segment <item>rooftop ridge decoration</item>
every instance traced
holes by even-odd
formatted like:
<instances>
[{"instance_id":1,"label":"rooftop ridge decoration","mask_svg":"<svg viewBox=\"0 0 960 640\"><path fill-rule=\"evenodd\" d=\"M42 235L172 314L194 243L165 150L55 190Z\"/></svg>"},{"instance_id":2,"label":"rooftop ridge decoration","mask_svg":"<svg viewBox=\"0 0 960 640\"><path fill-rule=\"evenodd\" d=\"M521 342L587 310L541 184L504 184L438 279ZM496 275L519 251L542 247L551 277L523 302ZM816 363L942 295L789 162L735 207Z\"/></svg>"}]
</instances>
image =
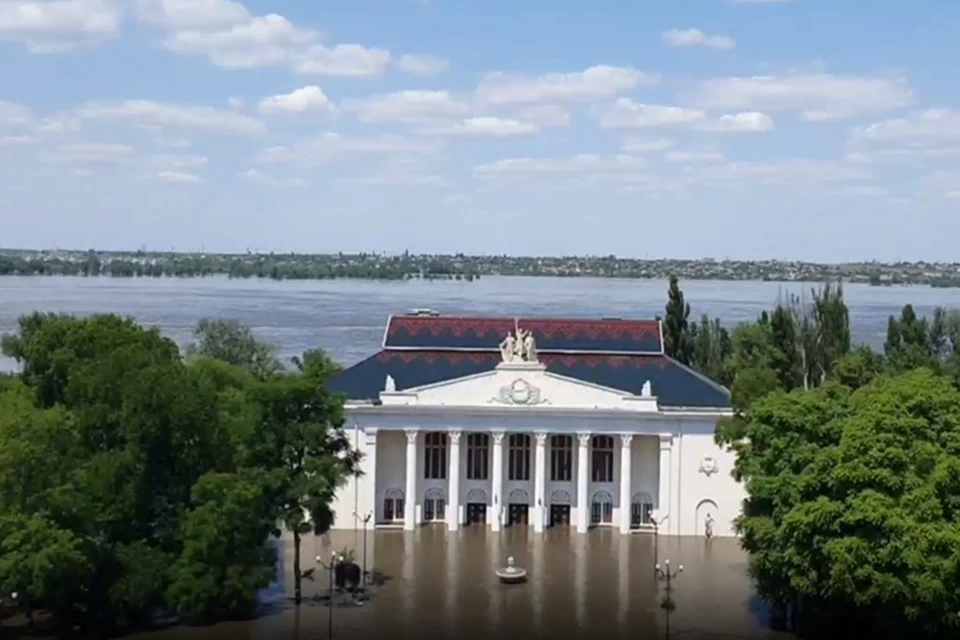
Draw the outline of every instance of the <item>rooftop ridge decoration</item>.
<instances>
[{"instance_id":1,"label":"rooftop ridge decoration","mask_svg":"<svg viewBox=\"0 0 960 640\"><path fill-rule=\"evenodd\" d=\"M519 331L525 341L527 333L534 342L536 353L591 353L660 355L664 354L659 320L644 320L564 318L484 317L425 315L394 315L389 318L382 345L384 349L414 350L497 351L503 353L505 335L512 335L516 346Z\"/></svg>"}]
</instances>

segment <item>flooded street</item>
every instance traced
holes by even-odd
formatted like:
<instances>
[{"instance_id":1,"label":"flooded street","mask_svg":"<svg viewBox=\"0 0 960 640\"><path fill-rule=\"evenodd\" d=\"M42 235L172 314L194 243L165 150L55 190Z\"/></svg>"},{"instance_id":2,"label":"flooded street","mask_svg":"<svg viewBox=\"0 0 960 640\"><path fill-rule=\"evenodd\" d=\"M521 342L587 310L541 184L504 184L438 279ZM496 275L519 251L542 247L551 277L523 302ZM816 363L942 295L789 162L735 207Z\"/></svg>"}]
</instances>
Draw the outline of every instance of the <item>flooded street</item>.
<instances>
[{"instance_id":1,"label":"flooded street","mask_svg":"<svg viewBox=\"0 0 960 640\"><path fill-rule=\"evenodd\" d=\"M787 636L766 631L762 609L753 596L743 554L735 539L657 538L651 535L621 536L617 531L597 528L584 537L558 527L538 536L524 528L507 529L501 535L470 527L451 534L441 527L426 527L415 532L389 531L368 532L366 567L384 573L386 584L371 589L371 600L360 607L348 603L333 609L333 636L347 638L493 638L508 634L533 638L602 637L665 638L667 619L659 605L667 583L655 579L655 555L685 569L672 584L676 607L669 620L670 638L771 638ZM304 581L305 602L298 612L288 601L279 612L252 621L196 628L181 627L133 636L139 640L239 640L310 639L328 637L329 607L310 598L327 593L328 575L318 567L314 581ZM326 561L334 551L355 550L355 562L363 564L363 533L349 530L306 540L303 545L303 568L314 566L317 555ZM511 556L530 573L526 585L501 586L493 572ZM286 596L292 596L292 545L290 539L284 541Z\"/></svg>"}]
</instances>

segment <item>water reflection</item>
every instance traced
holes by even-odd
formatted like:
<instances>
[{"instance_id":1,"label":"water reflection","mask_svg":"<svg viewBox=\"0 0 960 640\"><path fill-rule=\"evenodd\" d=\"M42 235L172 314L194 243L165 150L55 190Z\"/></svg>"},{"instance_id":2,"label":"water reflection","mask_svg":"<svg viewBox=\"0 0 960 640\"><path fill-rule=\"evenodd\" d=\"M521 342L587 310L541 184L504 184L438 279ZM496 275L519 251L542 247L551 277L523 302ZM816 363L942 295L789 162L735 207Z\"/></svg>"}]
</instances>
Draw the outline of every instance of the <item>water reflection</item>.
<instances>
[{"instance_id":1,"label":"water reflection","mask_svg":"<svg viewBox=\"0 0 960 640\"><path fill-rule=\"evenodd\" d=\"M470 527L457 532L427 527L414 532L384 531L370 532L368 558L377 558L372 567L390 578L385 585L373 589L372 600L362 607L334 608L334 637L353 638L379 637L428 638L496 638L508 634L534 638L599 637L664 638L663 612L659 609L658 584L653 572L655 547L652 535L621 536L617 530L594 530L584 537L558 528L537 535L523 528L507 529L500 534ZM672 638L783 638L764 629L751 609L751 588L746 573L745 559L735 540L659 539L659 557L684 566L684 574L674 583L676 608L670 619ZM318 571L317 580L303 585L307 603L298 615L290 605L281 613L248 622L193 629L179 628L138 636L142 640L238 640L258 638L327 638L328 607L308 600L327 591L325 575ZM336 533L305 541L304 558L323 557L353 544L353 532ZM511 555L530 575L527 584L512 586L500 585L492 572ZM287 595L293 594L290 567L284 574Z\"/></svg>"}]
</instances>

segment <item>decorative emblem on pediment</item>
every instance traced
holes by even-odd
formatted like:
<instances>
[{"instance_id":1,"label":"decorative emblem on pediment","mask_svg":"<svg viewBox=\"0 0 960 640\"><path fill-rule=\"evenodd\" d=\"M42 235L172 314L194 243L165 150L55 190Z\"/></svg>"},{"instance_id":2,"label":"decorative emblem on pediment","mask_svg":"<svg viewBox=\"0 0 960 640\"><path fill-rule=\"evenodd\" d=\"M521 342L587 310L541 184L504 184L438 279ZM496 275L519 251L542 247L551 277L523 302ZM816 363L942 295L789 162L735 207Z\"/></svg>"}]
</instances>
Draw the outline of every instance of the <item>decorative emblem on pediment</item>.
<instances>
[{"instance_id":1,"label":"decorative emblem on pediment","mask_svg":"<svg viewBox=\"0 0 960 640\"><path fill-rule=\"evenodd\" d=\"M508 385L501 387L498 396L490 400L491 403L530 406L544 404L550 404L549 401L543 398L541 392L540 388L532 385L524 379L518 378Z\"/></svg>"},{"instance_id":2,"label":"decorative emblem on pediment","mask_svg":"<svg viewBox=\"0 0 960 640\"><path fill-rule=\"evenodd\" d=\"M708 477L719 471L718 463L714 457L708 455L703 457L699 465L699 472L704 474Z\"/></svg>"}]
</instances>

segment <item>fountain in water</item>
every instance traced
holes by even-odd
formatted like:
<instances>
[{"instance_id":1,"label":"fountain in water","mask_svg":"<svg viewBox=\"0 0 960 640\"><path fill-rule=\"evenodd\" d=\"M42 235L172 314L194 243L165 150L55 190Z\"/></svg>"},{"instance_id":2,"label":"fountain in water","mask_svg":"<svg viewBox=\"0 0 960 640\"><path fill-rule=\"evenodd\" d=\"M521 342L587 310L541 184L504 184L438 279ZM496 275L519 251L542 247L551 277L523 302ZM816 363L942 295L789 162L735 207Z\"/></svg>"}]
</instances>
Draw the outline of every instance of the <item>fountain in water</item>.
<instances>
[{"instance_id":1,"label":"fountain in water","mask_svg":"<svg viewBox=\"0 0 960 640\"><path fill-rule=\"evenodd\" d=\"M266 542L267 546L273 550L276 556L273 581L265 588L258 591L257 596L257 601L262 605L275 605L283 602L285 595L284 552L283 542L278 537L272 537Z\"/></svg>"},{"instance_id":2,"label":"fountain in water","mask_svg":"<svg viewBox=\"0 0 960 640\"><path fill-rule=\"evenodd\" d=\"M526 580L527 572L525 569L515 566L515 561L512 556L507 558L507 566L499 568L495 570L495 574L503 584L515 584L524 582Z\"/></svg>"}]
</instances>

